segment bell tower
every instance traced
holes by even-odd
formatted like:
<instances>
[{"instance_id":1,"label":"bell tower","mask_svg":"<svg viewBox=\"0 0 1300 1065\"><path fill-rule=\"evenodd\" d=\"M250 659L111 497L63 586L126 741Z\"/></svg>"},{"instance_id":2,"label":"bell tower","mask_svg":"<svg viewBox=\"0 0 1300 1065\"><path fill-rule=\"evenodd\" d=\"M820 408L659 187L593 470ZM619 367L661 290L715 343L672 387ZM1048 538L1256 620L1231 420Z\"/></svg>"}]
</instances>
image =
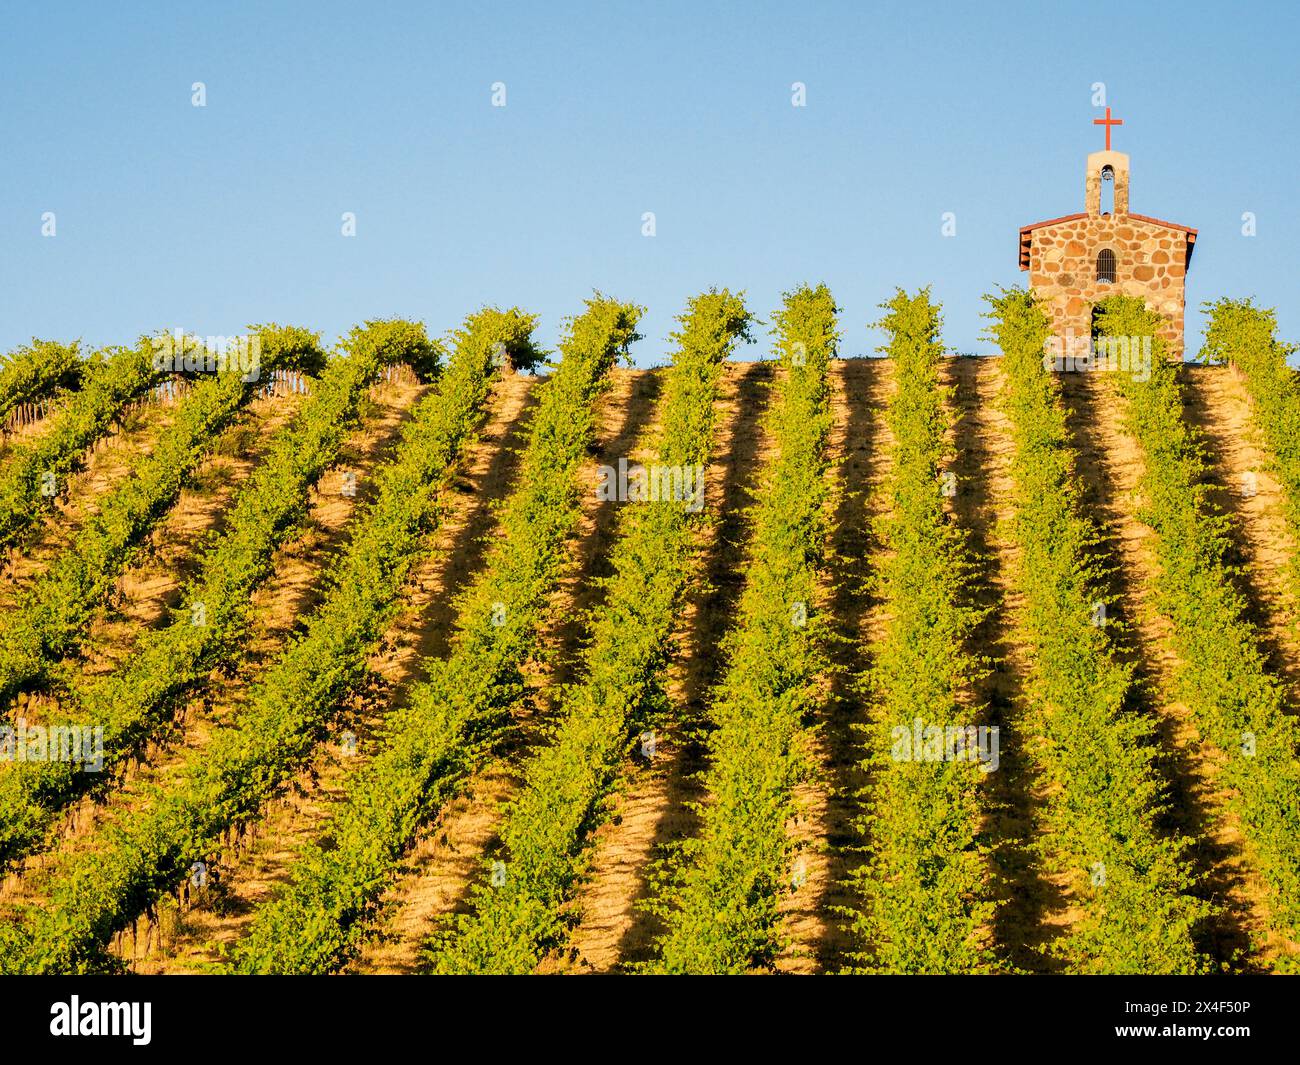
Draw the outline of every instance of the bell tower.
<instances>
[{"instance_id":1,"label":"bell tower","mask_svg":"<svg viewBox=\"0 0 1300 1065\"><path fill-rule=\"evenodd\" d=\"M1089 154L1087 161L1085 195L1086 213L1091 219L1109 215L1122 216L1129 214L1129 188L1130 168L1128 155L1117 151L1106 150Z\"/></svg>"}]
</instances>

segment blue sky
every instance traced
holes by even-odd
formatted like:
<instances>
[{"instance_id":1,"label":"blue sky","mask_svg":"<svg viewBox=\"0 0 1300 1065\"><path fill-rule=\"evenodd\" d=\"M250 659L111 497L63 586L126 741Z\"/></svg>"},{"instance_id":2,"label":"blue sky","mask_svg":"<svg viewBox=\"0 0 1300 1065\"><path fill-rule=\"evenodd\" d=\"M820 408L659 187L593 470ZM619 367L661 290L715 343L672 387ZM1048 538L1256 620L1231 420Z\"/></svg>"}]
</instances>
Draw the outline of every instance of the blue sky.
<instances>
[{"instance_id":1,"label":"blue sky","mask_svg":"<svg viewBox=\"0 0 1300 1065\"><path fill-rule=\"evenodd\" d=\"M983 352L980 296L994 285L1023 282L1015 256L1019 225L1083 209L1084 157L1103 146L1090 87L1100 81L1118 118L1115 147L1132 157L1132 210L1200 229L1188 287L1189 306L1220 295L1253 295L1278 308L1284 335L1300 340L1298 176L1300 172L1300 4L699 4L74 4L52 2L0 14L0 349L40 336L117 344L162 327L224 336L260 320L308 324L332 338L363 318L397 314L422 319L438 334L487 301L540 311L545 344L594 287L648 307L637 362L662 362L672 321L690 295L714 284L743 290L764 318L795 283L827 281L842 306L846 354L868 352L879 340L867 326L894 286L934 285L953 349ZM1200 346L1200 315L1188 317L1188 351ZM342 213L356 213L357 236L340 236ZM806 83L807 107L791 107L793 82ZM207 107L191 106L193 82L206 83ZM57 236L41 236L42 213L55 212ZM1244 211L1257 215L1257 236L1241 236ZM506 83L506 107L492 107L492 83ZM956 214L956 237L940 235L944 211ZM656 236L642 236L643 213L655 212Z\"/></svg>"}]
</instances>

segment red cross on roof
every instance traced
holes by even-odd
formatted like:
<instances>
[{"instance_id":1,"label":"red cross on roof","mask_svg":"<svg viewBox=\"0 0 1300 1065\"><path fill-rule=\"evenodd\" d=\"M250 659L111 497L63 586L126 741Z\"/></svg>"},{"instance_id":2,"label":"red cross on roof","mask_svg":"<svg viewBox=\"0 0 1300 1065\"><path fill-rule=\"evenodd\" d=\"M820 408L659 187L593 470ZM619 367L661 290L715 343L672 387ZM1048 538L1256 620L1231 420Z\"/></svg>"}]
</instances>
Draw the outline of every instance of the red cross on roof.
<instances>
[{"instance_id":1,"label":"red cross on roof","mask_svg":"<svg viewBox=\"0 0 1300 1065\"><path fill-rule=\"evenodd\" d=\"M1105 150L1111 151L1111 141L1112 127L1123 124L1123 120L1111 118L1111 108L1107 105L1105 119L1093 119L1093 125L1101 125L1105 127L1105 137L1106 135Z\"/></svg>"}]
</instances>

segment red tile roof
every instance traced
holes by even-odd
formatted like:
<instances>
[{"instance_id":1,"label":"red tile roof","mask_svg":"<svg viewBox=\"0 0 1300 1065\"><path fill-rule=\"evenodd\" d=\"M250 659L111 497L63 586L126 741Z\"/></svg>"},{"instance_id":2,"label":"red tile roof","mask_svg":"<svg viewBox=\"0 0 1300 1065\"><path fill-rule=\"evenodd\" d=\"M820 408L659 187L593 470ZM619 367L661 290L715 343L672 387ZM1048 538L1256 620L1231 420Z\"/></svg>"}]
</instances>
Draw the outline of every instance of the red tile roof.
<instances>
[{"instance_id":1,"label":"red tile roof","mask_svg":"<svg viewBox=\"0 0 1300 1065\"><path fill-rule=\"evenodd\" d=\"M1019 264L1021 270L1029 270L1030 250L1032 239L1030 235L1033 230L1054 224L1083 219L1088 217L1087 212L1068 215L1035 223L1021 227L1019 245ZM1136 220L1183 232L1187 237L1185 267L1189 267L1198 231L1193 228L1135 213L1129 213L1127 217Z\"/></svg>"}]
</instances>

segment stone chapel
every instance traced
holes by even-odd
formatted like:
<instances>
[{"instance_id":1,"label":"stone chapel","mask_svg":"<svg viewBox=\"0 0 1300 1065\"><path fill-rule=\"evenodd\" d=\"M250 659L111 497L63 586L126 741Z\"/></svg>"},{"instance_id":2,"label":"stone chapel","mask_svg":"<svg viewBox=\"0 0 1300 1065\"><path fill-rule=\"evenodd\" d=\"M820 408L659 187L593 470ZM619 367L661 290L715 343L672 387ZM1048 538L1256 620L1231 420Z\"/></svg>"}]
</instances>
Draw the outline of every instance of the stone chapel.
<instances>
[{"instance_id":1,"label":"stone chapel","mask_svg":"<svg viewBox=\"0 0 1300 1065\"><path fill-rule=\"evenodd\" d=\"M1042 298L1058 337L1085 337L1091 334L1093 304L1116 291L1142 298L1166 320L1161 333L1173 358L1183 357L1185 280L1198 232L1194 228L1130 212L1130 168L1128 155L1110 149L1111 127L1123 121L1111 118L1109 106L1105 118L1093 122L1106 127L1106 150L1088 155L1085 191L1085 211L1023 226L1019 235L1019 268L1029 272L1029 285Z\"/></svg>"}]
</instances>

